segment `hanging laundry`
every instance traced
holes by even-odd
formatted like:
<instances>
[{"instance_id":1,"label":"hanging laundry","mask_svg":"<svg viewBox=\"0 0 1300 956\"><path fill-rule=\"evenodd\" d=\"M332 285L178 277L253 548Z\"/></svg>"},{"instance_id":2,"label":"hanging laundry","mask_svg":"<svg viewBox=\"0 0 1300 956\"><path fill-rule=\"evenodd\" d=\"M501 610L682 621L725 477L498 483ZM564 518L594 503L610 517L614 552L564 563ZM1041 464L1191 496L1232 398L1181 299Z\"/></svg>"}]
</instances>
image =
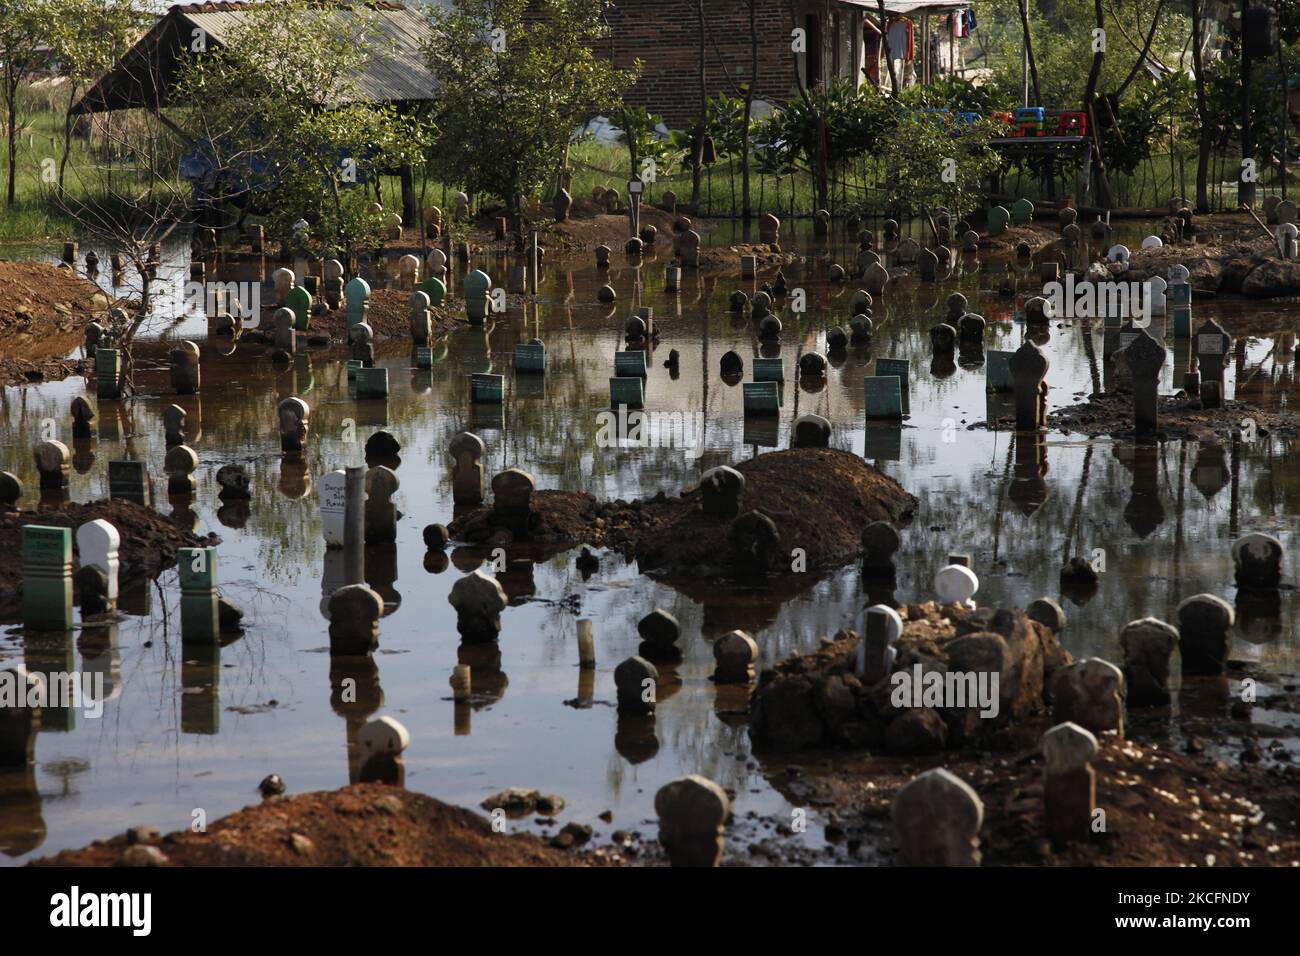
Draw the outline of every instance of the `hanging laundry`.
<instances>
[{"instance_id":1,"label":"hanging laundry","mask_svg":"<svg viewBox=\"0 0 1300 956\"><path fill-rule=\"evenodd\" d=\"M968 37L976 28L976 17L974 9L970 8L965 11L964 15L966 34Z\"/></svg>"},{"instance_id":2,"label":"hanging laundry","mask_svg":"<svg viewBox=\"0 0 1300 956\"><path fill-rule=\"evenodd\" d=\"M891 22L888 29L887 36L890 53L893 58L897 59L912 60L915 55L915 39L913 22L905 18L901 18Z\"/></svg>"}]
</instances>

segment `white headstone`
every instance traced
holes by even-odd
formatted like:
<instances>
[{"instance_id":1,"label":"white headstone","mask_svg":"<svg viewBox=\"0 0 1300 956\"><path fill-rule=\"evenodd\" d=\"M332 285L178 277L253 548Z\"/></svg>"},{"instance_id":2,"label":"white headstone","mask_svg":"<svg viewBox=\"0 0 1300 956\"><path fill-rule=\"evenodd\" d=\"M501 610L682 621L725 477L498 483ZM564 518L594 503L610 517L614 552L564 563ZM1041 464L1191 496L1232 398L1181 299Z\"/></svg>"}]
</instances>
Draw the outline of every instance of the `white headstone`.
<instances>
[{"instance_id":1,"label":"white headstone","mask_svg":"<svg viewBox=\"0 0 1300 956\"><path fill-rule=\"evenodd\" d=\"M1109 249L1107 255L1108 262L1120 262L1127 263L1130 257L1130 250L1125 246L1121 244L1116 244Z\"/></svg>"},{"instance_id":2,"label":"white headstone","mask_svg":"<svg viewBox=\"0 0 1300 956\"><path fill-rule=\"evenodd\" d=\"M357 734L357 743L361 751L363 762L378 754L401 754L410 743L410 733L400 722L389 716L383 716L365 724Z\"/></svg>"},{"instance_id":3,"label":"white headstone","mask_svg":"<svg viewBox=\"0 0 1300 956\"><path fill-rule=\"evenodd\" d=\"M1163 247L1163 242L1161 238L1157 236L1152 235L1142 239L1141 248L1159 248Z\"/></svg>"},{"instance_id":4,"label":"white headstone","mask_svg":"<svg viewBox=\"0 0 1300 956\"><path fill-rule=\"evenodd\" d=\"M120 535L116 528L106 520L96 519L80 526L75 534L80 566L95 566L106 574L108 580L107 601L111 607L116 602L118 595L118 584Z\"/></svg>"},{"instance_id":5,"label":"white headstone","mask_svg":"<svg viewBox=\"0 0 1300 956\"><path fill-rule=\"evenodd\" d=\"M346 495L346 472L341 468L325 474L319 482L320 506L323 532L327 548L342 548L344 544L345 509Z\"/></svg>"},{"instance_id":6,"label":"white headstone","mask_svg":"<svg viewBox=\"0 0 1300 956\"><path fill-rule=\"evenodd\" d=\"M978 578L972 570L962 565L948 565L940 570L936 575L934 586L937 598L941 604L950 604L954 603L969 607L974 607L973 597L979 586Z\"/></svg>"},{"instance_id":7,"label":"white headstone","mask_svg":"<svg viewBox=\"0 0 1300 956\"><path fill-rule=\"evenodd\" d=\"M1166 314L1167 310L1166 292L1168 284L1164 278L1157 275L1148 279L1146 283L1147 289L1146 293L1151 306L1150 311L1153 316L1161 316Z\"/></svg>"}]
</instances>

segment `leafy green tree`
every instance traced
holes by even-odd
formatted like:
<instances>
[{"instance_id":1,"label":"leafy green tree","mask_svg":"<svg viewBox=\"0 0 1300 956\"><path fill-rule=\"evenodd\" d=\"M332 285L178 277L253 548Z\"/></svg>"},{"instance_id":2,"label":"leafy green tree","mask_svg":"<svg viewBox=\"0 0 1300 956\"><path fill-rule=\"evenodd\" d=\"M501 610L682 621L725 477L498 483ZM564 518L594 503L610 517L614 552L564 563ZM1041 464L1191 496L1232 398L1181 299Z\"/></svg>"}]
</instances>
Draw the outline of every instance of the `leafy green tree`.
<instances>
[{"instance_id":1,"label":"leafy green tree","mask_svg":"<svg viewBox=\"0 0 1300 956\"><path fill-rule=\"evenodd\" d=\"M247 201L266 192L268 237L283 243L305 245L314 252L351 254L356 248L377 245L382 241L382 217L369 209L371 202L364 186L382 173L404 166L418 154L415 119L391 105L368 102L356 83L376 46L385 42L375 15L354 7L345 22L336 9L296 0L250 8L241 23L216 47L186 59L178 87L181 126L192 141L200 144L224 198ZM302 217L310 225L305 241L294 233L294 224Z\"/></svg>"},{"instance_id":2,"label":"leafy green tree","mask_svg":"<svg viewBox=\"0 0 1300 956\"><path fill-rule=\"evenodd\" d=\"M0 6L0 101L4 105L7 134L8 175L6 203L11 207L15 204L16 180L17 146L20 127L18 114L19 88L33 75L43 62L38 48L44 41L46 30L45 21L51 10L39 0L5 0Z\"/></svg>"},{"instance_id":3,"label":"leafy green tree","mask_svg":"<svg viewBox=\"0 0 1300 956\"><path fill-rule=\"evenodd\" d=\"M634 80L636 71L619 71L595 53L592 45L610 34L604 16L610 0L460 0L453 7L430 7L433 36L425 51L431 69L440 85L432 116L437 132L431 144L432 168L444 182L461 184L472 193L487 193L503 200L517 224L522 220L524 198L535 194L547 181L575 128L595 115L616 113L623 90Z\"/></svg>"},{"instance_id":4,"label":"leafy green tree","mask_svg":"<svg viewBox=\"0 0 1300 956\"><path fill-rule=\"evenodd\" d=\"M67 82L67 97L62 130L62 150L58 167L56 191L62 195L71 148L74 120L73 108L85 87L112 68L117 56L127 49L135 35L149 18L132 0L61 0L47 6L46 39L51 55Z\"/></svg>"},{"instance_id":5,"label":"leafy green tree","mask_svg":"<svg viewBox=\"0 0 1300 956\"><path fill-rule=\"evenodd\" d=\"M890 200L898 210L905 213L926 214L939 207L946 207L955 218L974 207L989 177L1000 168L1002 159L989 143L999 132L990 120L967 124L931 114L901 116L892 134L885 139L879 152L888 176Z\"/></svg>"}]
</instances>

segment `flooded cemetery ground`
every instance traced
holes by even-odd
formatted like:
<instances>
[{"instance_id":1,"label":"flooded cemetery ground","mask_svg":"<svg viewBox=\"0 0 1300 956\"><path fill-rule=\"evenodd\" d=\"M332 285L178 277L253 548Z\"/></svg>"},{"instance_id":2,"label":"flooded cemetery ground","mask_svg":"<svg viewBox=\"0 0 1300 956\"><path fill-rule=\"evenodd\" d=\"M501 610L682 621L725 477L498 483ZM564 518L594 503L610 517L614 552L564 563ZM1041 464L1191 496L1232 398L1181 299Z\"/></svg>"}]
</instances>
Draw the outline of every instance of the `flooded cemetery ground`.
<instances>
[{"instance_id":1,"label":"flooded cemetery ground","mask_svg":"<svg viewBox=\"0 0 1300 956\"><path fill-rule=\"evenodd\" d=\"M890 241L876 243L891 277L856 327L859 249L838 220L824 237L805 222L782 225L781 249L742 279L740 256L760 240L730 223L702 224L701 265L665 290L674 237L665 213L654 245L630 259L617 236L568 225L546 254L536 297L511 290L480 326L465 321L468 269L483 269L499 287L523 258L505 243L451 262L427 354L416 354L394 251L381 274L370 264L374 367L387 370L387 398L357 397L371 376L349 377L346 306L310 320L309 340L285 350L273 317L275 259L208 260L207 281L256 283L265 305L236 339L167 293L154 298L161 321L132 349L136 396L103 400L80 344L91 296L47 288L18 316L5 282L38 283L34 265L0 262L0 318L7 386L0 393L0 468L23 482L16 513L0 515L1 669L103 675L97 700L44 708L31 730L32 761L0 770L0 846L6 862L142 862L628 864L707 857L714 837L673 821L699 794L661 787L695 773L725 789L723 864L878 864L969 855L975 834L985 863L1300 864L1300 666L1291 562L1272 586L1238 588L1234 543L1261 533L1293 551L1300 528L1300 431L1294 414L1296 301L1243 298L1211 285L1198 244L1170 244L1161 255L1189 265L1193 333L1214 318L1233 339L1223 355L1221 409L1186 390L1188 370L1209 381L1198 338L1175 334L1173 305L1149 328L1169 352L1156 374L1158 429L1135 435L1133 373L1113 356L1133 329L1095 317L1026 322L1058 231L1042 220L1011 237L1032 243L1032 261L999 236L925 280ZM121 533L118 611L51 631L23 626L22 524L76 528L103 516ZM889 673L1000 672L1000 716L983 723L969 707L891 705ZM342 525L343 467L386 466L369 491L364 563L326 542ZM616 353L645 351L641 433L610 409ZM196 655L182 637L195 593L225 598L218 651ZM1027 340L1047 359L1045 409L1010 390ZM144 462L144 505L109 502L111 462ZM33 447L52 438L69 446L66 489L44 489ZM176 394L172 349L195 342L202 383L195 394ZM334 598L360 579L383 601L376 646L365 613ZM952 325L948 353L931 336L959 292L984 323ZM190 277L189 238L163 250L159 287ZM898 377L902 420L876 417L880 378ZM912 820L944 816L965 850L939 847ZM1150 222L1117 225L1139 275ZM544 342L544 375L515 372L516 346ZM777 328L750 314L780 267L786 288L772 297ZM473 374L502 376L500 403L475 401ZM10 328L44 309L54 330L28 329L16 356ZM213 558L216 576L197 586L184 549ZM1252 241L1249 225L1225 216L1221 248ZM648 308L654 334L627 344L629 317ZM951 776L916 776L946 766L983 801L979 818ZM6 258L58 261L59 248L6 249ZM98 274L104 293L138 300L139 287ZM74 437L74 401L92 412L94 437ZM1045 431L1017 431L1018 415L1041 413ZM651 680L654 702L637 701L632 678ZM381 717L394 750L372 753ZM610 244L608 268L597 268L592 239ZM170 456L169 431L198 457ZM490 493L473 504L477 462ZM745 413L775 395L774 414Z\"/></svg>"}]
</instances>

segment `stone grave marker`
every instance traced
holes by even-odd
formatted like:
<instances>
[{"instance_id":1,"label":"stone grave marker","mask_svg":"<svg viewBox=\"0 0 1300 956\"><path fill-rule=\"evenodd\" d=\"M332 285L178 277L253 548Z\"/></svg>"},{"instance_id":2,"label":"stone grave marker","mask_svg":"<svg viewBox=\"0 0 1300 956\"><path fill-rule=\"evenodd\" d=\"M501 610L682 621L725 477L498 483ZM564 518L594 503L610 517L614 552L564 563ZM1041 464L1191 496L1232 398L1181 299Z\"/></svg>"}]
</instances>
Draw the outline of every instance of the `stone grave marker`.
<instances>
[{"instance_id":1,"label":"stone grave marker","mask_svg":"<svg viewBox=\"0 0 1300 956\"><path fill-rule=\"evenodd\" d=\"M71 631L73 619L72 529L28 524L22 526L21 538L23 573L22 619L24 627L32 630Z\"/></svg>"},{"instance_id":2,"label":"stone grave marker","mask_svg":"<svg viewBox=\"0 0 1300 956\"><path fill-rule=\"evenodd\" d=\"M898 791L890 809L898 848L898 864L906 866L976 866L980 865L979 836L984 814L982 802L971 786L944 768L934 768L919 775Z\"/></svg>"}]
</instances>

